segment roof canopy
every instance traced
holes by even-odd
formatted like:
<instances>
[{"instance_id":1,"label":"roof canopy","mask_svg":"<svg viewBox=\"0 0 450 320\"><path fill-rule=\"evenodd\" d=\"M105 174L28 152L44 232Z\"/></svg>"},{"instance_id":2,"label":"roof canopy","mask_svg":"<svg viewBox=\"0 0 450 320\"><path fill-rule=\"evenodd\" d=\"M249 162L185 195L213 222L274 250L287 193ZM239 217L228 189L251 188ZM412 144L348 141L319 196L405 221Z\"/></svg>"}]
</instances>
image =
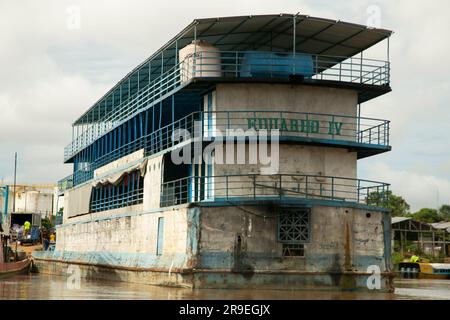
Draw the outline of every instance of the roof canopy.
<instances>
[{"instance_id":1,"label":"roof canopy","mask_svg":"<svg viewBox=\"0 0 450 320\"><path fill-rule=\"evenodd\" d=\"M118 101L125 99L149 81L174 66L177 62L177 51L196 39L205 40L217 47L222 51L244 51L248 50L286 52L293 51L314 54L351 57L387 38L393 33L388 30L371 28L361 25L327 19L312 17L304 15L280 14L274 15L242 16L196 19L170 41L132 71L116 85L76 121L74 125L96 122L102 117L102 113L107 113L118 105ZM100 105L103 111L95 110Z\"/></svg>"}]
</instances>

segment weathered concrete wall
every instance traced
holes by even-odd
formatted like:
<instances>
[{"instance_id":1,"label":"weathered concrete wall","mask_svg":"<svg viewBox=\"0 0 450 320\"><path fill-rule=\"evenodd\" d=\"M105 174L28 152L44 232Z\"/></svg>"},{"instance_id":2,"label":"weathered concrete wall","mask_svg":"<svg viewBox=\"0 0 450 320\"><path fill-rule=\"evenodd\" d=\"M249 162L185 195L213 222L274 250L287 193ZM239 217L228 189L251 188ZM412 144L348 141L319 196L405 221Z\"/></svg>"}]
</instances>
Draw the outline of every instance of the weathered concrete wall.
<instances>
[{"instance_id":1,"label":"weathered concrete wall","mask_svg":"<svg viewBox=\"0 0 450 320\"><path fill-rule=\"evenodd\" d=\"M383 226L383 213L353 208L342 208L318 206L313 207L311 213L311 241L305 244L305 257L282 257L282 244L277 241L277 207L246 206L235 206L233 207L202 207L200 219L199 268L207 269L228 270L237 269L242 271L273 270L271 271L291 270L311 272L340 273L349 271L354 272L367 272L367 267L371 265L378 265L382 272L387 271L385 258L386 242ZM240 255L236 251L239 235L241 239Z\"/></svg>"},{"instance_id":2,"label":"weathered concrete wall","mask_svg":"<svg viewBox=\"0 0 450 320\"><path fill-rule=\"evenodd\" d=\"M252 176L232 177L232 175L253 175L268 174L264 171L272 167L279 170L271 173L284 175L281 184L283 191L291 190L298 193L290 195L299 197L298 192L308 192L308 196L329 197L330 200L340 198L354 201L357 197L357 189L356 180L350 180L357 178L357 154L345 149L285 144L280 144L278 157L273 153L268 157L272 160L270 165L264 164L249 164L249 155L258 151L252 151L251 146L241 144L244 151L237 150L241 148L232 144L234 158L231 165L224 157L223 164L215 163L213 169L216 178L210 183L214 183L214 195L218 197L255 195L260 196L269 196L278 195L280 186L276 176L273 181L268 176L256 177L257 186L256 191ZM238 152L245 153L246 164L238 164L237 157ZM308 182L303 175L321 176L313 178L309 177ZM232 153L225 146L223 154L228 154ZM328 177L342 177L347 179L333 179ZM221 157L216 151L216 161Z\"/></svg>"},{"instance_id":3,"label":"weathered concrete wall","mask_svg":"<svg viewBox=\"0 0 450 320\"><path fill-rule=\"evenodd\" d=\"M65 277L69 277L73 274L75 265L80 271L80 276L89 279L113 281L119 281L143 284L173 286L191 288L193 287L192 274L183 274L179 272L173 272L169 273L165 270L136 269L131 267L111 267L106 264L98 264L87 262L85 263L75 262L78 257L73 256L67 256L64 258L48 252L33 252L33 259L34 270L40 273L57 275ZM92 261L97 259L95 256Z\"/></svg>"},{"instance_id":4,"label":"weathered concrete wall","mask_svg":"<svg viewBox=\"0 0 450 320\"><path fill-rule=\"evenodd\" d=\"M296 85L284 84L218 84L216 88L217 92L217 111L254 109L252 110L283 111L322 113L356 116L357 112L357 92L352 90Z\"/></svg>"},{"instance_id":5,"label":"weathered concrete wall","mask_svg":"<svg viewBox=\"0 0 450 320\"><path fill-rule=\"evenodd\" d=\"M303 174L344 177L356 179L357 175L357 152L351 152L346 149L286 144L279 145L279 159L274 155L272 157L273 161L279 160L279 174ZM261 174L261 167L268 167L268 165L258 164L249 164L249 154L253 153L252 148L247 145L239 147L235 144L231 146L234 149L230 152L225 144L223 151L223 164L216 163L219 157L216 151L214 170L215 175L246 174ZM241 147L245 154L246 164L239 164L237 156ZM230 164L227 163L226 154L235 154ZM272 155L269 151L269 159ZM270 144L267 149L271 150Z\"/></svg>"},{"instance_id":6,"label":"weathered concrete wall","mask_svg":"<svg viewBox=\"0 0 450 320\"><path fill-rule=\"evenodd\" d=\"M98 217L58 227L56 252L35 253L40 272L64 274L69 264L76 263L81 266L83 276L96 278L126 281L141 281L142 283L198 287L255 288L283 288L300 289L330 287L355 289L364 287L368 276L367 267L375 264L383 272L389 271L386 244L390 239L383 227L386 217L385 213L354 208L316 206L312 208L310 226L310 241L305 244L305 257L283 257L281 244L277 238L277 207L273 205L263 206L236 206L222 207L176 207L164 210L107 217ZM163 253L157 256L158 220L164 216ZM382 290L390 289L390 276L383 274Z\"/></svg>"},{"instance_id":7,"label":"weathered concrete wall","mask_svg":"<svg viewBox=\"0 0 450 320\"><path fill-rule=\"evenodd\" d=\"M144 178L144 187L143 210L149 210L160 207L161 187L162 180L163 160L163 155L155 157L149 157L148 161L146 174Z\"/></svg>"},{"instance_id":8,"label":"weathered concrete wall","mask_svg":"<svg viewBox=\"0 0 450 320\"><path fill-rule=\"evenodd\" d=\"M140 213L134 213L119 214L112 212L104 212L83 217L77 217L77 221L59 226L57 230L57 240L55 254L85 260L99 263L103 262L109 265L118 265L146 267L158 267L168 269L171 265L175 268L181 268L188 264L191 253L188 226L190 213L186 207L164 211L158 211L143 213L141 205ZM161 256L157 254L158 219L164 217L163 247Z\"/></svg>"},{"instance_id":9,"label":"weathered concrete wall","mask_svg":"<svg viewBox=\"0 0 450 320\"><path fill-rule=\"evenodd\" d=\"M211 127L207 130L208 134L224 135L227 129L240 129L247 130L253 128L258 130L267 129L280 129L280 136L340 140L355 142L357 138L358 121L355 117L357 113L357 93L353 90L317 87L311 86L283 84L218 84L216 89L213 93L211 110L219 112L208 116L209 121L205 122L205 126L209 123ZM207 100L205 95L204 108L207 111Z\"/></svg>"},{"instance_id":10,"label":"weathered concrete wall","mask_svg":"<svg viewBox=\"0 0 450 320\"><path fill-rule=\"evenodd\" d=\"M85 222L86 220L90 220L94 221L107 218L129 214L134 213L138 213L143 211L143 205L141 204L109 210L87 214L68 218L68 219L64 221L64 224L79 223Z\"/></svg>"}]
</instances>

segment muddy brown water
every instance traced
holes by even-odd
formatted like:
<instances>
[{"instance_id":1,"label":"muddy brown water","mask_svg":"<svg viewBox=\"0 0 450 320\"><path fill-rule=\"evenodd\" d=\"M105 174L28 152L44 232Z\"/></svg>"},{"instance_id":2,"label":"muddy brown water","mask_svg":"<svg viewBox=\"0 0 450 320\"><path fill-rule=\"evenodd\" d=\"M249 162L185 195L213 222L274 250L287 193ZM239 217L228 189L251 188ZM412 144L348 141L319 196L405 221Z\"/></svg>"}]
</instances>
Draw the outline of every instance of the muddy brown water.
<instances>
[{"instance_id":1,"label":"muddy brown water","mask_svg":"<svg viewBox=\"0 0 450 320\"><path fill-rule=\"evenodd\" d=\"M13 299L38 299L42 300L63 299L99 299L103 300L118 299L146 300L205 299L235 299L239 300L246 299L250 300L283 299L342 300L402 300L415 299L419 300L440 299L450 300L450 280L418 280L408 279L396 281L396 293L388 294L376 292L370 293L341 292L333 291L302 291L280 290L248 290L188 289L163 287L120 282L113 282L82 279L79 288L72 288L67 282L67 277L42 274L31 274L29 275L20 275L5 279L0 279L0 300Z\"/></svg>"}]
</instances>

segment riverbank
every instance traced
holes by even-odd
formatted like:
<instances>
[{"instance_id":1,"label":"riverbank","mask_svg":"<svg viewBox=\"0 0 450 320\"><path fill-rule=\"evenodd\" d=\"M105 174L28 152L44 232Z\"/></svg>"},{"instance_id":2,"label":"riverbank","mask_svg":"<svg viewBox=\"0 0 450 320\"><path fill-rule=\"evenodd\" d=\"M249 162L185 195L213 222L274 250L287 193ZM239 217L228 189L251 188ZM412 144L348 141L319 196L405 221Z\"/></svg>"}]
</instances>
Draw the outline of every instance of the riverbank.
<instances>
[{"instance_id":1,"label":"riverbank","mask_svg":"<svg viewBox=\"0 0 450 320\"><path fill-rule=\"evenodd\" d=\"M275 299L304 300L417 300L450 299L450 280L428 280L404 279L396 281L396 292L392 294L378 293L369 293L326 291L300 291L278 290L230 290L208 289L196 289L172 288L111 281L97 281L82 279L78 290L67 286L67 277L42 274L18 275L8 279L0 280L0 300L16 299L33 300L41 299L46 300L72 299L93 300L127 299L134 300L176 300L191 299L195 300L224 299L250 300L254 299L261 300Z\"/></svg>"}]
</instances>

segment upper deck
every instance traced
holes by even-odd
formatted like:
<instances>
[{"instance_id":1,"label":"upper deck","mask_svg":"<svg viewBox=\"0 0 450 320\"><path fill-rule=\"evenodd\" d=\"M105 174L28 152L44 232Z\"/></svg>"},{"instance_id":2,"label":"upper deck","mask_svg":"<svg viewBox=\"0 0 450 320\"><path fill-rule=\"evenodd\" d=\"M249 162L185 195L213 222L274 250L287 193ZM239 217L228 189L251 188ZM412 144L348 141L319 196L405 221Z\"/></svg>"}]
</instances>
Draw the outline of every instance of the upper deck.
<instances>
[{"instance_id":1,"label":"upper deck","mask_svg":"<svg viewBox=\"0 0 450 320\"><path fill-rule=\"evenodd\" d=\"M106 133L132 117L197 81L216 81L300 82L307 84L351 88L358 91L358 99L360 103L390 91L390 66L389 61L365 59L362 51L388 38L392 32L344 22L299 15L282 14L280 15L268 15L199 19L194 21L160 49L126 76L79 118L73 125L73 140L65 149L64 160L69 163L72 157L78 152ZM196 50L198 41L205 41L215 48L214 52ZM180 50L192 43L195 43L193 52L180 61Z\"/></svg>"}]
</instances>

